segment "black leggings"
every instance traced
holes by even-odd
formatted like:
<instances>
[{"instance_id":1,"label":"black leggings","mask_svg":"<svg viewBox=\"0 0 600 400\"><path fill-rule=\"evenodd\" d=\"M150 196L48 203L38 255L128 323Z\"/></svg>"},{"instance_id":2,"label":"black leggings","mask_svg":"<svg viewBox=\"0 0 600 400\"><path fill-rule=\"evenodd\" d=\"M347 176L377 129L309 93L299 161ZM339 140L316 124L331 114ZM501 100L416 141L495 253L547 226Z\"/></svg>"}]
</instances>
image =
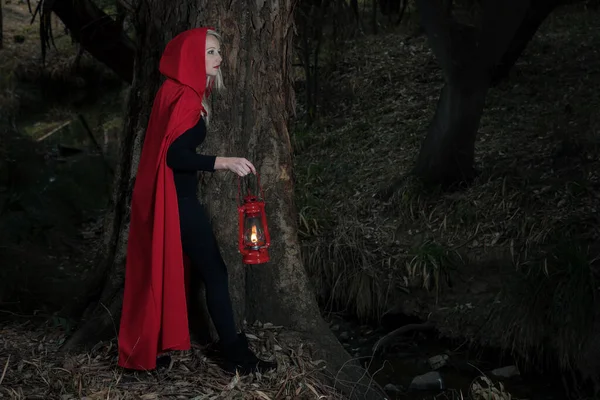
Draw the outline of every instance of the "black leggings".
<instances>
[{"instance_id":1,"label":"black leggings","mask_svg":"<svg viewBox=\"0 0 600 400\"><path fill-rule=\"evenodd\" d=\"M228 285L228 275L226 266L220 253L210 220L204 208L195 197L178 198L182 247L185 254L189 257L191 264L190 277L193 283L201 279L205 285L207 307L220 339L224 343L232 343L237 339L237 335ZM193 289L198 285L192 285Z\"/></svg>"}]
</instances>

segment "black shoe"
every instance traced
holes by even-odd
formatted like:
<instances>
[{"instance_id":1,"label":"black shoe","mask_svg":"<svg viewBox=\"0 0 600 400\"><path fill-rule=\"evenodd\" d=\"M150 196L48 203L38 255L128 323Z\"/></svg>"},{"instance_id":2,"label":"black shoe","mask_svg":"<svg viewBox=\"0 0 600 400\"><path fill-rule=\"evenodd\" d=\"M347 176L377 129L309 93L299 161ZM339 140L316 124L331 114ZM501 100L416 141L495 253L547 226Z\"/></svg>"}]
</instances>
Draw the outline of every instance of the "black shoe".
<instances>
[{"instance_id":1,"label":"black shoe","mask_svg":"<svg viewBox=\"0 0 600 400\"><path fill-rule=\"evenodd\" d=\"M162 355L158 357L157 356L156 366L156 370L162 370L166 369L170 366L171 362L171 356L167 354L168 355Z\"/></svg>"},{"instance_id":2,"label":"black shoe","mask_svg":"<svg viewBox=\"0 0 600 400\"><path fill-rule=\"evenodd\" d=\"M208 344L203 350L204 354L210 358L219 359L224 359L225 348L229 347L231 345L224 344L221 340L217 340L219 341ZM241 341L245 347L249 347L248 341L246 336L244 332L242 332L237 334L237 340Z\"/></svg>"},{"instance_id":3,"label":"black shoe","mask_svg":"<svg viewBox=\"0 0 600 400\"><path fill-rule=\"evenodd\" d=\"M257 372L264 373L277 368L277 364L274 362L265 361L260 359L250 350L247 339L243 332L238 335L238 339L233 343L227 346L223 346L222 349L224 357L224 369L230 373L235 374L236 370L241 375L246 375Z\"/></svg>"}]
</instances>

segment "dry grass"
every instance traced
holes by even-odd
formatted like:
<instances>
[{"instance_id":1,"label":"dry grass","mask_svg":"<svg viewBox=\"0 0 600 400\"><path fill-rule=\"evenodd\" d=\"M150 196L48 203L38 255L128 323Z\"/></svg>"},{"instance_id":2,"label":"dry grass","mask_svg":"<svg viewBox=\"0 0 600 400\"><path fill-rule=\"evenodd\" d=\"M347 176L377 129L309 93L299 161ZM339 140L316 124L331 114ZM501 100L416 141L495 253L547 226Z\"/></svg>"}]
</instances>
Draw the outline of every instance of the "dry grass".
<instances>
[{"instance_id":1,"label":"dry grass","mask_svg":"<svg viewBox=\"0 0 600 400\"><path fill-rule=\"evenodd\" d=\"M286 336L280 328L267 324L248 327L247 332L251 346L265 358L274 356L279 364L278 370L261 376L228 376L202 353L203 349L195 346L191 351L176 353L169 367L158 372L127 372L116 366L116 341L101 343L89 352L65 357L58 353L58 348L65 336L59 328L37 328L27 324L4 326L0 332L0 397L11 399L90 399L141 399L145 400L175 398L200 399L342 399L339 395L319 379L324 363L310 359L309 351L301 344L282 338Z\"/></svg>"},{"instance_id":2,"label":"dry grass","mask_svg":"<svg viewBox=\"0 0 600 400\"><path fill-rule=\"evenodd\" d=\"M600 98L596 92L600 79L600 38L596 13L584 14L581 9L565 8L550 18L530 45L507 82L490 91L476 146L476 166L480 173L473 185L462 192L442 193L426 191L410 176L398 184L390 198L381 195L399 178L409 173L431 118L442 83L441 73L424 37L409 40L397 33L366 37L348 47L337 71L327 79L321 120L313 127L298 126L295 130L297 191L304 258L324 303L343 307L363 318L376 318L394 305L388 300L412 298L420 304L415 313L435 319L443 333L453 336L466 335L477 342L505 346L524 356L536 352L542 357L557 351L563 367L568 368L588 341L592 327L596 290L591 284L598 254L600 190ZM525 290L531 298L520 296L527 282L536 282L538 290ZM547 341L547 327L559 329L555 337Z\"/></svg>"},{"instance_id":3,"label":"dry grass","mask_svg":"<svg viewBox=\"0 0 600 400\"><path fill-rule=\"evenodd\" d=\"M461 391L450 390L450 391L440 394L434 397L434 400L463 400L467 399L476 400L517 400L505 388L501 382L495 383L486 376L482 375L473 381L470 386L469 394L465 396Z\"/></svg>"}]
</instances>

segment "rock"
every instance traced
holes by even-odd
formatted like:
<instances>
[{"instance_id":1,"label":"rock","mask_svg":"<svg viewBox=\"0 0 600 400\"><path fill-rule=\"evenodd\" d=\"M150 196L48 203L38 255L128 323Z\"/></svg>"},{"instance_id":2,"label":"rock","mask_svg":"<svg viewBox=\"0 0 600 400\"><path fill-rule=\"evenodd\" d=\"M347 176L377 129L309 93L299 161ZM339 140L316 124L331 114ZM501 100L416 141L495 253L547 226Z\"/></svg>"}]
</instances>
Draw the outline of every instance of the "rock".
<instances>
[{"instance_id":1,"label":"rock","mask_svg":"<svg viewBox=\"0 0 600 400\"><path fill-rule=\"evenodd\" d=\"M398 393L402 391L402 390L400 387L390 383L384 386L384 391L388 392L389 393Z\"/></svg>"},{"instance_id":2,"label":"rock","mask_svg":"<svg viewBox=\"0 0 600 400\"><path fill-rule=\"evenodd\" d=\"M440 373L436 371L432 371L414 378L411 383L409 389L416 390L444 390L444 383L442 377Z\"/></svg>"},{"instance_id":3,"label":"rock","mask_svg":"<svg viewBox=\"0 0 600 400\"><path fill-rule=\"evenodd\" d=\"M448 355L444 354L440 355L437 355L430 358L428 360L430 367L434 370L436 370L443 367L447 364L449 357Z\"/></svg>"},{"instance_id":4,"label":"rock","mask_svg":"<svg viewBox=\"0 0 600 400\"><path fill-rule=\"evenodd\" d=\"M350 337L349 333L346 331L344 332L342 332L339 336L339 340L343 340L344 341L349 339Z\"/></svg>"},{"instance_id":5,"label":"rock","mask_svg":"<svg viewBox=\"0 0 600 400\"><path fill-rule=\"evenodd\" d=\"M507 379L511 378L515 376L519 376L520 374L519 370L517 366L511 365L513 366L508 366L492 370L491 373L494 376L498 378L502 378Z\"/></svg>"}]
</instances>

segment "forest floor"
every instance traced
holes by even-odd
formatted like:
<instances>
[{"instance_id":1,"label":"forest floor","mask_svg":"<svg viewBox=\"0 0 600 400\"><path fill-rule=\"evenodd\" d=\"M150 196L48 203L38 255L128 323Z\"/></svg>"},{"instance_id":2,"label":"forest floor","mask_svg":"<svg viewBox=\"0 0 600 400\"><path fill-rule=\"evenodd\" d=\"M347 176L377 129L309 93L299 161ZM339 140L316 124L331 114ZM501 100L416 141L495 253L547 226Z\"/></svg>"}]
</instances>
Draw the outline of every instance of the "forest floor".
<instances>
[{"instance_id":1,"label":"forest floor","mask_svg":"<svg viewBox=\"0 0 600 400\"><path fill-rule=\"evenodd\" d=\"M490 91L477 142L478 177L470 189L452 193L429 193L408 177L386 198L390 185L409 172L434 111L443 77L424 37L413 37L397 31L352 39L340 54L334 71L323 70L320 118L310 128L297 121L293 131L297 196L305 261L325 308L344 309L364 321L378 321L386 313L397 313L431 320L441 334L479 345L497 346L536 362L532 352L556 357L556 361L584 366L593 362L574 353L578 343L590 344L596 288L592 286L599 239L600 96L596 93L600 82L600 35L597 14L565 9L549 18L505 83ZM0 153L12 156L0 158L0 258L10 267L0 270L0 312L17 321L0 327L0 398L158 398L193 393L199 398L277 398L279 392L295 398L336 397L313 377L319 369L292 340L276 340L283 331L250 327L254 348L276 356L283 366L277 374L259 379L233 379L214 373L198 348L177 358L171 368L158 374L125 374L115 370L115 341L105 343L89 353L65 359L57 351L72 321L53 314L93 264L93 249L101 235L101 217L110 191L111 175L109 169L120 129L124 88L113 74L84 55L76 68L76 48L55 20L57 50L49 49L45 68L41 67L37 24L31 25L26 3L8 1L4 7L5 48L0 51L0 130L9 125L33 140L24 141L0 135ZM31 304L6 304L13 297L47 305L31 316L18 313ZM485 394L479 381L467 386L475 400ZM459 392L448 391L437 398L463 398ZM509 397L497 386L492 387L497 400ZM83 116L101 150L97 149L79 115ZM49 317L48 324L32 324L34 316ZM302 116L302 95L297 106Z\"/></svg>"},{"instance_id":2,"label":"forest floor","mask_svg":"<svg viewBox=\"0 0 600 400\"><path fill-rule=\"evenodd\" d=\"M280 335L281 328L267 324L247 327L246 334L251 345L259 355L264 354L278 362L278 370L261 375L251 376L227 375L210 359L205 356L206 350L198 346L173 358L170 364L151 372L136 372L115 368L116 358L116 340L100 343L87 353L66 356L58 350L67 335L59 326L48 325L44 328L38 324L26 323L7 325L0 328L0 360L2 371L0 378L0 398L19 399L61 400L80 399L90 400L111 399L136 399L147 400L173 398L184 399L263 399L312 399L316 398L343 399L334 390L323 383L323 363L311 360L309 351L298 341L288 337L280 342L280 336L285 337L285 331Z\"/></svg>"}]
</instances>

